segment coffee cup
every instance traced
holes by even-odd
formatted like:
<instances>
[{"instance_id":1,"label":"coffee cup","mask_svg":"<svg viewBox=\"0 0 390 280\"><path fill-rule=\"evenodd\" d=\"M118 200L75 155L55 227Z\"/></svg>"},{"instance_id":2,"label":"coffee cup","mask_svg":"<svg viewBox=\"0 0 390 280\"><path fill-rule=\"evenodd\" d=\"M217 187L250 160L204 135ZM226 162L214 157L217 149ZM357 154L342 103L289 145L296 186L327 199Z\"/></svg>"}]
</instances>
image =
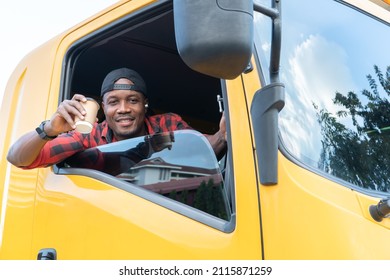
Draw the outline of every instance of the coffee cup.
<instances>
[{"instance_id":1,"label":"coffee cup","mask_svg":"<svg viewBox=\"0 0 390 280\"><path fill-rule=\"evenodd\" d=\"M92 98L87 98L87 101L82 103L82 105L87 113L84 115L84 119L82 120L77 117L76 118L75 120L76 130L77 131L83 134L88 134L92 131L93 125L96 121L97 113L100 107L98 103Z\"/></svg>"}]
</instances>

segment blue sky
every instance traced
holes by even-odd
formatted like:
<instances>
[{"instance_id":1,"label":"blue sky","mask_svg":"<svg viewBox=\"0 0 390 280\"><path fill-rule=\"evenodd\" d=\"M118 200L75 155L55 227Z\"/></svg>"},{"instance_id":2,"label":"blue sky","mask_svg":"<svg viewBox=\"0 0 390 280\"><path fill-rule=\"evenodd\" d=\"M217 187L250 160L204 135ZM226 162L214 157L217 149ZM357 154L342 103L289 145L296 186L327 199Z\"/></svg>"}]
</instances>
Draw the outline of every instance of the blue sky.
<instances>
[{"instance_id":1,"label":"blue sky","mask_svg":"<svg viewBox=\"0 0 390 280\"><path fill-rule=\"evenodd\" d=\"M34 0L20 0L18 1L2 1L0 5L0 36L1 40L0 49L0 106L1 104L6 84L12 72L22 58L32 50L50 39L56 35L115 3L119 0L68 0L64 1Z\"/></svg>"}]
</instances>

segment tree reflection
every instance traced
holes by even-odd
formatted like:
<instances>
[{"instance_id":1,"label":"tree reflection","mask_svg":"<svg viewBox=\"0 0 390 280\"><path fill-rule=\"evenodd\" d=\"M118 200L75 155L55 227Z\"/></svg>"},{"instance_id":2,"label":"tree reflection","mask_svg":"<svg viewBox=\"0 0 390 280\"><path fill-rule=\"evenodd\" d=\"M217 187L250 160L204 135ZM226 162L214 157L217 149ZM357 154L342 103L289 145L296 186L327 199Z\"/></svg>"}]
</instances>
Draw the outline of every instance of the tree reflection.
<instances>
[{"instance_id":1,"label":"tree reflection","mask_svg":"<svg viewBox=\"0 0 390 280\"><path fill-rule=\"evenodd\" d=\"M326 109L320 109L314 104L317 114L317 118L321 127L322 141L322 148L320 160L318 164L321 169L337 177L364 188L387 192L390 190L390 179L388 175L388 171L390 166L390 142L387 135L390 131L390 104L387 98L390 94L390 66L388 66L385 76L377 66L374 66L375 77L368 75L366 76L369 83L369 90L364 89L361 93L357 94L351 91L344 95L340 92L336 92L333 103L342 107L336 114L332 114ZM347 126L348 120L353 123Z\"/></svg>"},{"instance_id":2,"label":"tree reflection","mask_svg":"<svg viewBox=\"0 0 390 280\"><path fill-rule=\"evenodd\" d=\"M178 191L176 190L171 191L168 196L172 199L176 200L183 203L196 208L210 214L225 220L229 220L226 203L224 199L223 182L216 183L212 178L207 180L202 180L199 186L196 188L189 190Z\"/></svg>"}]
</instances>

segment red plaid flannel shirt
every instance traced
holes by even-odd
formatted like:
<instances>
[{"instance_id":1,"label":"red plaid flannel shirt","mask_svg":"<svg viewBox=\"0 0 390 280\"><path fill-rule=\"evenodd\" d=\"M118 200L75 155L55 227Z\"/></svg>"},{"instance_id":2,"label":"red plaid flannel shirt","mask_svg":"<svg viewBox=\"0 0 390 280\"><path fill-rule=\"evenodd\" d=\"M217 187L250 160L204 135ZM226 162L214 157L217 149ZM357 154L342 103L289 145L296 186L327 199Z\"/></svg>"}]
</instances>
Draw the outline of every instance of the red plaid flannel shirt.
<instances>
[{"instance_id":1,"label":"red plaid flannel shirt","mask_svg":"<svg viewBox=\"0 0 390 280\"><path fill-rule=\"evenodd\" d=\"M30 169L40 167L47 167L62 161L78 152L84 151L86 149L110 143L118 141L116 140L108 126L106 120L101 123L95 123L94 128L90 134L84 134L74 131L62 134L53 140L46 143L35 160L28 166L23 167L26 169ZM179 115L171 113L164 114L151 116L146 116L145 120L145 124L147 128L148 134L153 134L184 129L192 129Z\"/></svg>"}]
</instances>

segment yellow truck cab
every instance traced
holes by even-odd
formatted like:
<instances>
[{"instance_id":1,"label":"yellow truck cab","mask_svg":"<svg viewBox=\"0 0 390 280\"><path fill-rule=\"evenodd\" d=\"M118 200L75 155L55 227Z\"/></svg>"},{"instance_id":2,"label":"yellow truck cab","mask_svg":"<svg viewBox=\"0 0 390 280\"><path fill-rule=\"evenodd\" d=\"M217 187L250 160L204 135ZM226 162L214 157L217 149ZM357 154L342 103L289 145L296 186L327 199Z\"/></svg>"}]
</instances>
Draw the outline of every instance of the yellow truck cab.
<instances>
[{"instance_id":1,"label":"yellow truck cab","mask_svg":"<svg viewBox=\"0 0 390 280\"><path fill-rule=\"evenodd\" d=\"M390 220L386 217L390 211L390 150L388 129L390 125L389 101L390 87L390 10L388 1L323 0L181 1L122 0L49 41L27 55L15 69L7 85L0 114L0 259L338 259L390 259ZM52 166L28 170L15 167L7 161L8 149L18 138L52 116L61 102L77 93L100 100L101 83L108 72L121 66L136 69L147 83L150 114L176 112L195 129L126 140L87 150L70 159ZM227 129L227 149L222 157L216 158L204 135L218 131L222 110L225 114ZM83 165L82 159L89 153L101 153L111 158L103 169ZM150 149L142 160L132 160L141 147ZM164 146L160 149L151 149L156 142ZM105 119L99 112L99 123Z\"/></svg>"}]
</instances>

